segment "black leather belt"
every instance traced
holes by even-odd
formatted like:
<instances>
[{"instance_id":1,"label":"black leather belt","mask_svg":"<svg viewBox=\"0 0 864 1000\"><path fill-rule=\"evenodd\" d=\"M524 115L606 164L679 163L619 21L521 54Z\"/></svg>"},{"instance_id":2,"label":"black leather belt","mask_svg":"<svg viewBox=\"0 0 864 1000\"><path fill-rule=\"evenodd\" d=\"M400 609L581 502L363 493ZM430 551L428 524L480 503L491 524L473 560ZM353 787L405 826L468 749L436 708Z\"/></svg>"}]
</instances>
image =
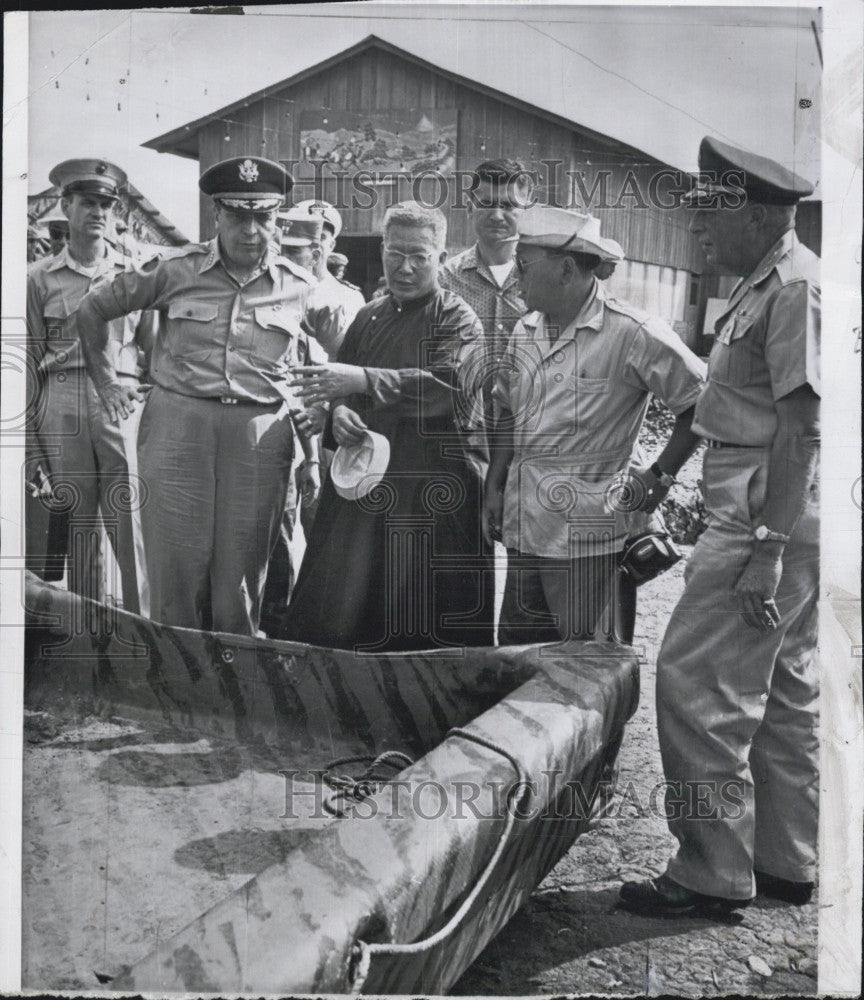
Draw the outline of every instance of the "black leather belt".
<instances>
[{"instance_id":1,"label":"black leather belt","mask_svg":"<svg viewBox=\"0 0 864 1000\"><path fill-rule=\"evenodd\" d=\"M717 449L730 448L762 448L768 446L762 445L745 445L726 442L710 439L706 439L706 443L709 448Z\"/></svg>"}]
</instances>

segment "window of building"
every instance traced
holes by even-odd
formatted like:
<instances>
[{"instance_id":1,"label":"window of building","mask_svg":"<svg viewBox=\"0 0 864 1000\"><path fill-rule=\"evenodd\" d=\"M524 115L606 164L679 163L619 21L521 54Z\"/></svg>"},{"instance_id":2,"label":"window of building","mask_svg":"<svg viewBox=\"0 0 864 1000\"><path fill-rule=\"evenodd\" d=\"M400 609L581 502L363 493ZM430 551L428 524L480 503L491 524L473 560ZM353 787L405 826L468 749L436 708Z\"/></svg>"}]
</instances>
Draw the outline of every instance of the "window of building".
<instances>
[{"instance_id":1,"label":"window of building","mask_svg":"<svg viewBox=\"0 0 864 1000\"><path fill-rule=\"evenodd\" d=\"M689 296L689 304L691 307L698 306L700 285L700 275L693 274L690 279Z\"/></svg>"}]
</instances>

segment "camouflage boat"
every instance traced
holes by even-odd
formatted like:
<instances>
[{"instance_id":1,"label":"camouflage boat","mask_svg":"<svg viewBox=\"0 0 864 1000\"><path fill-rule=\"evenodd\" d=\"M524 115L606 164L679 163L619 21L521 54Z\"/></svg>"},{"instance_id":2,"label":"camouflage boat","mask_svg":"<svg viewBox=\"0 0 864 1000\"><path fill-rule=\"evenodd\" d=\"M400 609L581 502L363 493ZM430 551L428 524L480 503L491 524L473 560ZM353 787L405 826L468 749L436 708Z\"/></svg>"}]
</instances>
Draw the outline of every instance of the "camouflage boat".
<instances>
[{"instance_id":1,"label":"camouflage boat","mask_svg":"<svg viewBox=\"0 0 864 1000\"><path fill-rule=\"evenodd\" d=\"M154 991L283 993L444 993L503 926L586 826L600 774L613 756L638 697L638 662L632 649L602 642L369 656L290 643L171 628L69 594L30 576L27 581L28 643L25 682L25 772L24 987Z\"/></svg>"}]
</instances>

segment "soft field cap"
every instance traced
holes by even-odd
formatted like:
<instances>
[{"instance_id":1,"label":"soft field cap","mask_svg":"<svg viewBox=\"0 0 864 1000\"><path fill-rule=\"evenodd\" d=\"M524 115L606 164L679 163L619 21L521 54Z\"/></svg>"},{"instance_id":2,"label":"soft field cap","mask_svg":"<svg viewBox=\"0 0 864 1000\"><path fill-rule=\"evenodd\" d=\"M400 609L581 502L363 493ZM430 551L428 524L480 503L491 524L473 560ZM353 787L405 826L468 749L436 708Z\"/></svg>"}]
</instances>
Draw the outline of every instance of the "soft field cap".
<instances>
[{"instance_id":1,"label":"soft field cap","mask_svg":"<svg viewBox=\"0 0 864 1000\"><path fill-rule=\"evenodd\" d=\"M367 431L362 441L355 445L346 446L342 445L335 452L330 469L330 476L337 493L342 497L349 500L359 500L368 494L382 479L388 467L390 455L390 446L387 438L375 432Z\"/></svg>"},{"instance_id":2,"label":"soft field cap","mask_svg":"<svg viewBox=\"0 0 864 1000\"><path fill-rule=\"evenodd\" d=\"M576 252L597 256L605 260L617 261L623 259L623 250L616 242L601 236L599 219L579 211L548 206L536 205L522 213L518 222L518 241L522 243L559 251Z\"/></svg>"}]
</instances>

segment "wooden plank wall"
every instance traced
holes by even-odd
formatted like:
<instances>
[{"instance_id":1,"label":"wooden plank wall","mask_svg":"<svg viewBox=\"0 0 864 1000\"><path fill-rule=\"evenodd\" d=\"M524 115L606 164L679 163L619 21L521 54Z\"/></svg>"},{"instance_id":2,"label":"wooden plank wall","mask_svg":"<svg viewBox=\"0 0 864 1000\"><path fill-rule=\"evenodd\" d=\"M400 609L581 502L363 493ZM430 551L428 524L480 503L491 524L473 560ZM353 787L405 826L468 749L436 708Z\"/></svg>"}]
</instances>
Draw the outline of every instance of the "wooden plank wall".
<instances>
[{"instance_id":1,"label":"wooden plank wall","mask_svg":"<svg viewBox=\"0 0 864 1000\"><path fill-rule=\"evenodd\" d=\"M644 190L652 172L662 166L646 159L635 159L613 140L599 141L538 115L523 111L389 53L372 48L299 83L231 113L226 120L211 122L199 132L200 170L227 156L264 155L274 160L300 160L300 116L303 110L364 110L458 108L457 169L469 169L484 159L511 156L550 179L544 195L567 205L570 188L565 171L583 170L589 191L598 170L612 170L607 189L609 201L615 203L630 168ZM631 259L692 270L702 270L698 250L686 232L686 212L641 208L625 197L620 207L592 207L610 236L621 242ZM299 164L294 172L297 182L294 200L317 196L349 207L341 208L346 234L364 235L380 231L386 205L411 196L411 183L406 181L375 187L375 207L350 207L351 189L330 180L315 185L310 164ZM449 248L459 249L474 242L466 209L455 205L455 194L448 199ZM202 200L202 239L213 235L212 209ZM431 200L438 192L434 181L425 181L420 192ZM557 179L542 162L560 160ZM358 193L359 204L366 206L373 196Z\"/></svg>"}]
</instances>

